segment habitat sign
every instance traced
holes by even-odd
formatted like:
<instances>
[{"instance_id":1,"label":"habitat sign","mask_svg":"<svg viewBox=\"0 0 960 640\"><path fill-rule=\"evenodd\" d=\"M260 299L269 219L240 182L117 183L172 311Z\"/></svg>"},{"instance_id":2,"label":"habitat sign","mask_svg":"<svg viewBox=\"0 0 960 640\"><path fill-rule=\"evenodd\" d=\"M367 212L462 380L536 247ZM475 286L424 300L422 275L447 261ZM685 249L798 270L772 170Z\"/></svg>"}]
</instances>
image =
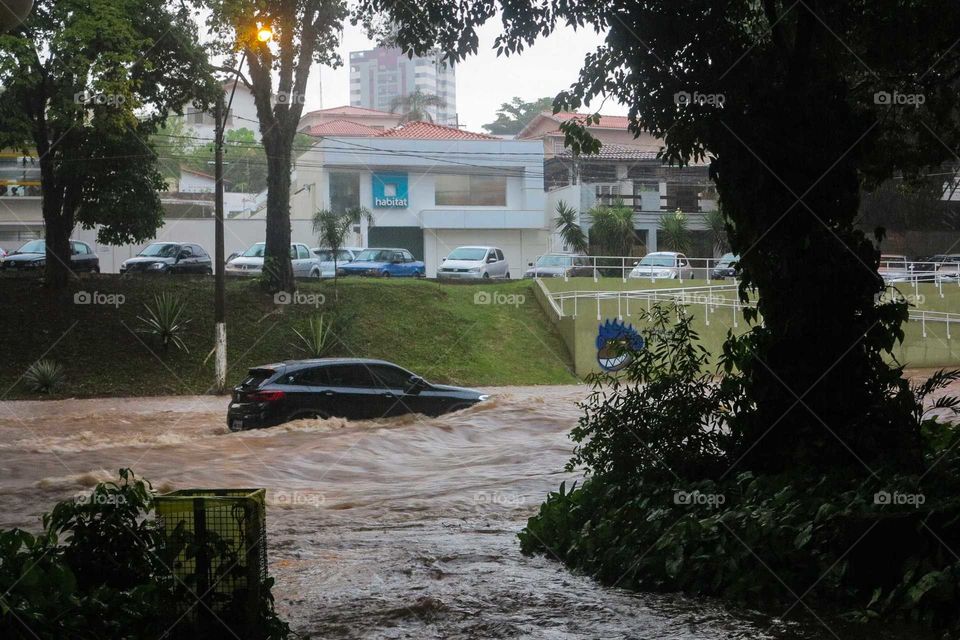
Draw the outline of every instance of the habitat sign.
<instances>
[{"instance_id":1,"label":"habitat sign","mask_svg":"<svg viewBox=\"0 0 960 640\"><path fill-rule=\"evenodd\" d=\"M403 209L409 207L408 178L407 173L374 173L372 177L373 197L373 204L375 208L394 208Z\"/></svg>"}]
</instances>

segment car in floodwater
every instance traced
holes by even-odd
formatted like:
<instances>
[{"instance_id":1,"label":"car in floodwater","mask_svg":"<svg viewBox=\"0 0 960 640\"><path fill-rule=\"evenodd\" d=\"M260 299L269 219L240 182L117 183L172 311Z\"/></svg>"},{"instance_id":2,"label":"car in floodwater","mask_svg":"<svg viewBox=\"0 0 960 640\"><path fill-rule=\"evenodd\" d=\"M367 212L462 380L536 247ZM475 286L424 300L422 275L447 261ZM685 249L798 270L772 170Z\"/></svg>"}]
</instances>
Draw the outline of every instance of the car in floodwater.
<instances>
[{"instance_id":1,"label":"car in floodwater","mask_svg":"<svg viewBox=\"0 0 960 640\"><path fill-rule=\"evenodd\" d=\"M392 363L380 360L352 358L327 358L284 362L252 368L243 382L234 389L227 415L227 423L232 432L267 427L298 419L336 417L354 420L368 420L414 413L436 416L467 408L488 399L487 395L471 389L431 383L419 376Z\"/></svg>"}]
</instances>

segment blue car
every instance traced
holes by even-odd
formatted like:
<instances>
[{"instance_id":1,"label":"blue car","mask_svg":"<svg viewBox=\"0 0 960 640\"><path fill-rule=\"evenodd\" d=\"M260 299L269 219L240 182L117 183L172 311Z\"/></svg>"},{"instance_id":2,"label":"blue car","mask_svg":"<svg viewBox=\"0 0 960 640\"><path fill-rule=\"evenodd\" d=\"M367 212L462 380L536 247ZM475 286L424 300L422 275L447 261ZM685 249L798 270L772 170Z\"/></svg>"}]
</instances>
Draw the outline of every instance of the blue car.
<instances>
[{"instance_id":1,"label":"blue car","mask_svg":"<svg viewBox=\"0 0 960 640\"><path fill-rule=\"evenodd\" d=\"M374 248L363 250L352 262L345 264L338 269L340 275L358 275L380 277L423 277L425 273L425 266L424 262L416 260L409 250L397 248Z\"/></svg>"}]
</instances>

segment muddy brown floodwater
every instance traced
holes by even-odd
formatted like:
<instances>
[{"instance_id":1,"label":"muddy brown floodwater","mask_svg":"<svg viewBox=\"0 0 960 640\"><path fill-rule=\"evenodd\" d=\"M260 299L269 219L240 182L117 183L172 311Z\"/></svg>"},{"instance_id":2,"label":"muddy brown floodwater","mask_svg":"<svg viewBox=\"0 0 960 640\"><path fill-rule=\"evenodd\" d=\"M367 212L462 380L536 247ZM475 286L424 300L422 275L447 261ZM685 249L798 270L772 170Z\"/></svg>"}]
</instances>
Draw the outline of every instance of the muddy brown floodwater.
<instances>
[{"instance_id":1,"label":"muddy brown floodwater","mask_svg":"<svg viewBox=\"0 0 960 640\"><path fill-rule=\"evenodd\" d=\"M261 431L232 434L226 428L224 398L192 397L0 403L0 527L39 528L39 513L129 466L160 490L205 487L265 487L268 491L269 560L279 609L301 635L317 638L538 638L554 640L574 638L684 639L755 638L800 639L851 637L814 621L789 623L750 611L733 610L713 601L673 595L636 594L600 585L544 557L523 557L515 536L548 492L577 477L562 470L573 449L567 435L580 413L574 404L587 396L586 386L493 389L491 402L442 418L407 417L376 422L303 421Z\"/></svg>"}]
</instances>

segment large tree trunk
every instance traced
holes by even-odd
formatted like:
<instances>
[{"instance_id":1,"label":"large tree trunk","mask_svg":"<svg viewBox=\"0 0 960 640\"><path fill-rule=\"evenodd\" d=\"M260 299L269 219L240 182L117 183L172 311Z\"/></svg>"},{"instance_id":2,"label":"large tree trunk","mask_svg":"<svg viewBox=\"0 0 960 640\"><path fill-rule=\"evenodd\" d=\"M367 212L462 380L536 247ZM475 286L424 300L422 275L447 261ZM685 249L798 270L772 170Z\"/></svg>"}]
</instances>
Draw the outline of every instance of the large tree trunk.
<instances>
[{"instance_id":1,"label":"large tree trunk","mask_svg":"<svg viewBox=\"0 0 960 640\"><path fill-rule=\"evenodd\" d=\"M791 96L787 91L757 107L748 120L731 121L729 132L718 139L716 177L723 209L732 222L731 243L749 280L757 287L763 327L757 334L754 356L745 369L751 398L757 407L743 422L744 439L738 468L774 472L794 467L845 468L854 473L868 473L885 464L907 468L919 462L919 440L905 404L895 401L889 391L899 385L897 373L882 360L880 346L900 324L886 321L874 302L885 286L876 271L878 252L864 235L853 227L859 203L858 157L867 152L871 123L860 120L849 108L841 86L821 87L819 94L804 89Z\"/></svg>"},{"instance_id":2,"label":"large tree trunk","mask_svg":"<svg viewBox=\"0 0 960 640\"><path fill-rule=\"evenodd\" d=\"M51 156L49 147L45 144L39 146L42 188L42 212L45 226L46 252L44 273L46 286L54 290L61 290L65 288L72 274L70 238L74 224L72 209L65 207L64 192L54 166L54 160ZM47 147L40 150L41 146Z\"/></svg>"},{"instance_id":3,"label":"large tree trunk","mask_svg":"<svg viewBox=\"0 0 960 640\"><path fill-rule=\"evenodd\" d=\"M290 207L291 171L292 165L290 144L284 144L282 132L271 132L263 138L268 160L268 191L266 221L266 241L264 271L265 284L269 291L274 293L279 291L294 292L296 285L289 256L291 240Z\"/></svg>"}]
</instances>

